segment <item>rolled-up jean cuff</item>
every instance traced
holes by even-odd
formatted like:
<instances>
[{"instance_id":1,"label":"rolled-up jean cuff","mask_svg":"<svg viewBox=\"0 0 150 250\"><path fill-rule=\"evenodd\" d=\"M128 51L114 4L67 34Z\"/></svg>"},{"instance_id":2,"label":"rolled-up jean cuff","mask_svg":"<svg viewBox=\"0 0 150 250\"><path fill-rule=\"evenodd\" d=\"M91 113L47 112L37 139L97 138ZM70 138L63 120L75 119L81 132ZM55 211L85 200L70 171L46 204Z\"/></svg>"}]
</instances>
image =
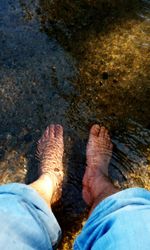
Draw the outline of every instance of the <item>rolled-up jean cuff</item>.
<instances>
[{"instance_id":1,"label":"rolled-up jean cuff","mask_svg":"<svg viewBox=\"0 0 150 250\"><path fill-rule=\"evenodd\" d=\"M118 192L108 197L98 204L92 212L90 216L84 226L80 234L77 238L74 245L74 250L97 250L101 249L118 250L142 250L140 249L149 250L150 248L150 225L149 221L150 217L150 192L144 189L140 188L131 188Z\"/></svg>"},{"instance_id":2,"label":"rolled-up jean cuff","mask_svg":"<svg viewBox=\"0 0 150 250\"><path fill-rule=\"evenodd\" d=\"M0 213L5 213L5 214L9 212L9 208L10 210L10 214L12 213L14 217L13 219L16 217L20 216L20 224L23 223L22 227L24 226L24 219L25 217L28 222L33 221L37 231L39 227L39 232L37 232L37 236L40 231L40 236L42 240L41 231L43 232L43 242L47 242L47 246L50 245L50 248L47 247L47 249L51 249L51 244L54 249L61 237L61 230L59 225L54 215L51 210L47 205L46 203L33 188L24 184L12 183L13 184L8 184L0 186ZM17 228L17 225L14 225L14 229ZM29 228L33 226L28 224ZM19 228L21 228L21 227L19 224ZM8 214L8 218L9 218L9 214ZM34 239L31 240L34 241Z\"/></svg>"}]
</instances>

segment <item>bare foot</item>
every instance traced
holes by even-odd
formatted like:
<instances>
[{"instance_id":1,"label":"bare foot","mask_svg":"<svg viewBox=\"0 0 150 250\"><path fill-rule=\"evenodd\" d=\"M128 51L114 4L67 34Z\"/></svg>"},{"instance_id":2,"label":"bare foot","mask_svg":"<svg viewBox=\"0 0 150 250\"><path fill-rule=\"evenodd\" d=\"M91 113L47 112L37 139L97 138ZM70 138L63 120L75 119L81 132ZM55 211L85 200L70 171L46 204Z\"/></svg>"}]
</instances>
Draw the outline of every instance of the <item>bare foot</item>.
<instances>
[{"instance_id":1,"label":"bare foot","mask_svg":"<svg viewBox=\"0 0 150 250\"><path fill-rule=\"evenodd\" d=\"M105 127L102 127L98 125L93 125L90 131L89 140L87 146L86 153L87 161L87 165L83 180L83 191L82 189L83 198L88 205L92 205L97 198L101 193L106 191L105 190L106 186L108 187L109 180L108 177L108 167L112 154L112 145L108 131Z\"/></svg>"},{"instance_id":2,"label":"bare foot","mask_svg":"<svg viewBox=\"0 0 150 250\"><path fill-rule=\"evenodd\" d=\"M55 202L60 198L62 190L62 183L64 175L63 170L63 154L64 150L63 135L63 129L61 125L52 125L48 126L40 140L38 141L36 154L40 162L39 169L39 175L42 176L46 176L44 175L50 176L51 179L53 184L53 193L52 200L51 204Z\"/></svg>"}]
</instances>

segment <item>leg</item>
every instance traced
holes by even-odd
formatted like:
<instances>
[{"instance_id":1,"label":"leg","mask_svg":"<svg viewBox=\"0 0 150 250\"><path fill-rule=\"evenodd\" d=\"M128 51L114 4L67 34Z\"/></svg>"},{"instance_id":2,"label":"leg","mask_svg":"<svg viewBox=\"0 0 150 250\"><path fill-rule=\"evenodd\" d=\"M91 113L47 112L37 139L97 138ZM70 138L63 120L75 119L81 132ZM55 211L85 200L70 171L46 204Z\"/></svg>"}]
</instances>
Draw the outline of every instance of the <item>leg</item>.
<instances>
[{"instance_id":1,"label":"leg","mask_svg":"<svg viewBox=\"0 0 150 250\"><path fill-rule=\"evenodd\" d=\"M60 198L61 194L63 177L63 153L64 149L63 138L63 128L59 125L51 125L49 126L48 126L44 133L42 137L38 142L37 149L37 155L40 162L39 167L39 177L37 181L33 182L30 186L35 189L46 202L47 203L49 207Z\"/></svg>"},{"instance_id":2,"label":"leg","mask_svg":"<svg viewBox=\"0 0 150 250\"><path fill-rule=\"evenodd\" d=\"M63 166L62 162L63 154L63 128L59 125L52 125L47 128L38 144L37 151L37 155L40 161L39 168L39 177L37 181L28 186L24 184L15 183L4 185L0 187L0 210L1 224L3 228L0 234L0 245L2 249L42 249L55 249L61 237L61 230L59 225L50 208L51 205L60 198L63 178Z\"/></svg>"},{"instance_id":3,"label":"leg","mask_svg":"<svg viewBox=\"0 0 150 250\"><path fill-rule=\"evenodd\" d=\"M97 204L105 198L119 191L112 183L110 179L108 177L108 166L111 158L112 152L112 145L107 129L98 125L93 125L90 131L89 140L87 146L86 154L87 160L87 165L85 173L83 179L83 188L82 195L83 193L83 198L88 205L91 206L91 211L94 209Z\"/></svg>"},{"instance_id":4,"label":"leg","mask_svg":"<svg viewBox=\"0 0 150 250\"><path fill-rule=\"evenodd\" d=\"M150 226L147 219L150 218L150 192L140 188L131 188L118 192L118 191L111 182L108 177L108 166L112 152L112 145L107 131L105 128L95 124L91 129L87 149L87 166L83 180L83 197L85 201L91 208L92 213L91 213L80 234L77 238L74 245L74 249L90 250L91 249L95 250L104 249L115 249L124 250L128 249L132 250L139 249L149 249L150 243L149 235L150 233ZM105 197L106 199L102 201Z\"/></svg>"}]
</instances>

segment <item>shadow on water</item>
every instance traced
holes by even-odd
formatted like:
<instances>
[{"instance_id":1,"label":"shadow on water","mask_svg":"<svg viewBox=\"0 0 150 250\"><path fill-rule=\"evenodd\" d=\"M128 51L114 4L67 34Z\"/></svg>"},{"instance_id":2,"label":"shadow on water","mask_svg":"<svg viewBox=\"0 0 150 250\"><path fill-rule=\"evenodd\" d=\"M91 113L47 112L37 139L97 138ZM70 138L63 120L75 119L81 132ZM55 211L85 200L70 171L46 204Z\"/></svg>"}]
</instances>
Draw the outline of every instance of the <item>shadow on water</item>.
<instances>
[{"instance_id":1,"label":"shadow on water","mask_svg":"<svg viewBox=\"0 0 150 250\"><path fill-rule=\"evenodd\" d=\"M134 173L139 168L141 172L149 164L150 156L150 114L149 109L150 105L149 62L149 36L148 32L149 16L149 3L145 1L93 1L66 1L35 1L1 0L0 7L0 33L1 37L0 44L1 49L0 68L1 87L0 94L0 182L5 183L17 181L29 183L36 179L38 164L34 156L37 141L48 123L59 123L64 126L65 138L65 163L66 181L63 192L62 203L57 207L56 212L63 229L71 232L65 232L64 249L67 240L66 249L71 249L72 240L79 225L80 215L86 208L81 196L82 181L85 165L85 148L90 126L96 122L103 124L110 129L114 145L114 150L110 168L110 174L113 180L117 180L121 183L128 179L128 173ZM141 182L136 184L142 186ZM71 226L74 220L74 227Z\"/></svg>"},{"instance_id":2,"label":"shadow on water","mask_svg":"<svg viewBox=\"0 0 150 250\"><path fill-rule=\"evenodd\" d=\"M112 1L107 0L105 1L101 0L93 1L87 0L77 1L79 0L71 1L66 0L64 1L52 1L46 0L40 1L40 5L36 13L40 16L41 26L41 30L47 33L50 37L54 36L58 41L76 57L82 61L82 55L84 58L85 49L84 45L86 41L92 35L96 35L103 32L106 34L112 31L110 30L114 28L114 24L118 24L121 21L125 22L127 20L133 19L138 19L135 10L140 9L142 5L141 1L137 0L127 1L116 0Z\"/></svg>"}]
</instances>

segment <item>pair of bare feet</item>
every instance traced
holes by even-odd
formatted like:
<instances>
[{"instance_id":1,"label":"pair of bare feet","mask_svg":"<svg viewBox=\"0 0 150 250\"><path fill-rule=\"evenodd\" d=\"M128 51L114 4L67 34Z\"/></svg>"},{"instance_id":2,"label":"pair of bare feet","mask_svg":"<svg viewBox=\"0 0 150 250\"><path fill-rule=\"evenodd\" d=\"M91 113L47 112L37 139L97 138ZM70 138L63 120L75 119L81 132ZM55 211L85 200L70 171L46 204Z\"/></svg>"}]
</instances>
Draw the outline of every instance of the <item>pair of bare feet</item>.
<instances>
[{"instance_id":1,"label":"pair of bare feet","mask_svg":"<svg viewBox=\"0 0 150 250\"><path fill-rule=\"evenodd\" d=\"M108 196L118 191L111 182L108 177L108 166L111 158L112 152L112 145L109 134L107 129L96 124L97 125L93 125L90 131L86 152L87 165L83 179L83 187L82 192L83 198L86 203L93 208L103 199ZM38 141L37 150L37 155L40 162L39 169L39 179L35 182L30 185L37 190L39 193L45 200L50 207L54 203L60 198L62 190L62 184L64 175L63 166L63 154L64 150L63 135L63 129L61 125L49 125L40 140Z\"/></svg>"}]
</instances>

